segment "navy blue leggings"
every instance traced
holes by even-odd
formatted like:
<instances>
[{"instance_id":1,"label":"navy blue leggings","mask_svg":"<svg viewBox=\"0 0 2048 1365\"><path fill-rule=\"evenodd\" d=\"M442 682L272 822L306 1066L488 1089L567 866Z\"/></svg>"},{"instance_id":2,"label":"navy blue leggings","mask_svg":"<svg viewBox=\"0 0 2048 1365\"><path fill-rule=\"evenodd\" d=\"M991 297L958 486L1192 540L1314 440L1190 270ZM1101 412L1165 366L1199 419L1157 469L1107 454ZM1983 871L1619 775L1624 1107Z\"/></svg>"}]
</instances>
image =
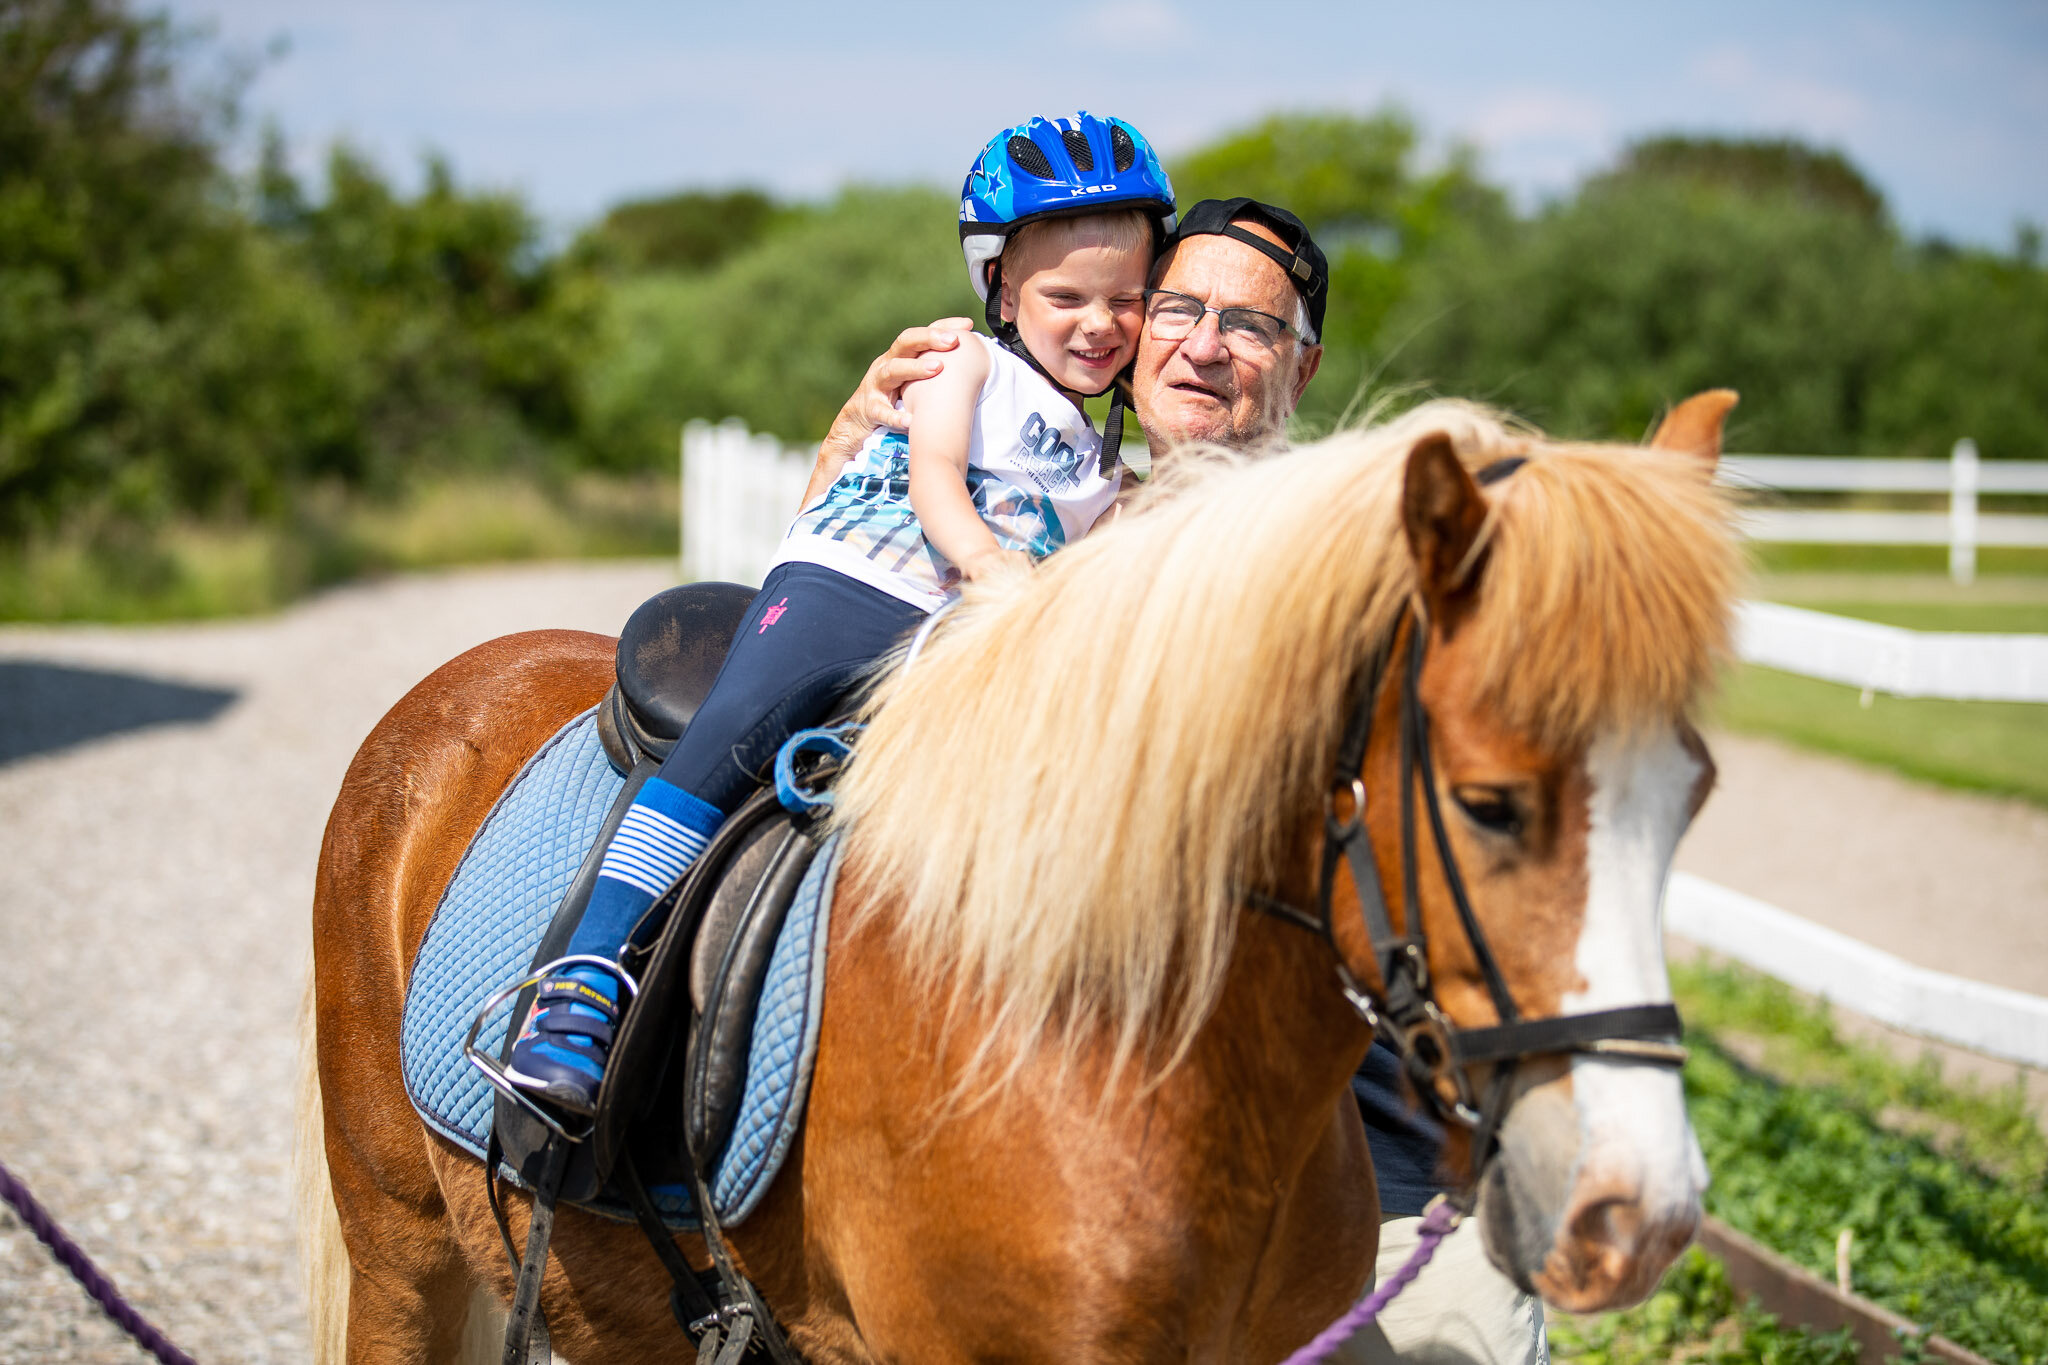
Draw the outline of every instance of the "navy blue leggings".
<instances>
[{"instance_id":1,"label":"navy blue leggings","mask_svg":"<svg viewBox=\"0 0 2048 1365\"><path fill-rule=\"evenodd\" d=\"M785 563L771 570L737 634L712 688L658 774L664 780L729 814L769 775L775 754L794 731L819 724L876 660L918 628L928 615L921 609L840 573L810 563Z\"/></svg>"}]
</instances>

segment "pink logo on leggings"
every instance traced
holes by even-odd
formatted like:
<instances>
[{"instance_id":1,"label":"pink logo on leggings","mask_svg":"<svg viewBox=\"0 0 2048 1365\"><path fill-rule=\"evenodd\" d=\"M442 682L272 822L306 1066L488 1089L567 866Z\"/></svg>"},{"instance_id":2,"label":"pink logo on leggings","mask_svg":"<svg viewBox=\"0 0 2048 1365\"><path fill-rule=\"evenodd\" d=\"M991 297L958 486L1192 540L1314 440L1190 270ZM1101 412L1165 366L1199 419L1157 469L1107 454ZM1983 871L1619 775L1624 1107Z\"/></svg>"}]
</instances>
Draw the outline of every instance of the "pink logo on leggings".
<instances>
[{"instance_id":1,"label":"pink logo on leggings","mask_svg":"<svg viewBox=\"0 0 2048 1365\"><path fill-rule=\"evenodd\" d=\"M784 615L788 599L786 596L768 609L763 616L762 624L756 634L765 633L766 629L777 622Z\"/></svg>"}]
</instances>

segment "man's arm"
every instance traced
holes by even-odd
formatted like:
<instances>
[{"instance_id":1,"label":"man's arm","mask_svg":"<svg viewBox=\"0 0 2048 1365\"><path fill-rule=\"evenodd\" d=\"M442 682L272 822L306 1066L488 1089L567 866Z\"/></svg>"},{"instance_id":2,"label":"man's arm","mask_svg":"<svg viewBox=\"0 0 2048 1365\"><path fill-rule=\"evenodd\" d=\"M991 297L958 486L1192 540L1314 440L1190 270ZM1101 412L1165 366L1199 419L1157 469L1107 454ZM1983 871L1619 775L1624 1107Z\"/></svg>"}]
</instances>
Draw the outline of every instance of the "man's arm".
<instances>
[{"instance_id":1,"label":"man's arm","mask_svg":"<svg viewBox=\"0 0 2048 1365\"><path fill-rule=\"evenodd\" d=\"M807 507L823 494L877 426L908 426L908 417L896 410L895 403L906 385L939 373L942 363L938 353L957 348L961 334L972 330L972 323L964 317L952 317L902 331L887 351L871 363L859 386L842 407L822 441L801 505Z\"/></svg>"}]
</instances>

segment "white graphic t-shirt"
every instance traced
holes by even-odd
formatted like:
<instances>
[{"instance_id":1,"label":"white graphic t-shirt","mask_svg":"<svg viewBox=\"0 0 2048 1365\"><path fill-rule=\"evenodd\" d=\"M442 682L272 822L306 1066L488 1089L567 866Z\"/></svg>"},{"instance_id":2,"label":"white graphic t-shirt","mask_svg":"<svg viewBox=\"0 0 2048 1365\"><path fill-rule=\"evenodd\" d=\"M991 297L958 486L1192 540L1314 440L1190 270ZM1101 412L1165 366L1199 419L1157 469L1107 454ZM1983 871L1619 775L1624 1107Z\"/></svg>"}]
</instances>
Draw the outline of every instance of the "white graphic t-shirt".
<instances>
[{"instance_id":1,"label":"white graphic t-shirt","mask_svg":"<svg viewBox=\"0 0 2048 1365\"><path fill-rule=\"evenodd\" d=\"M1083 413L1022 358L977 333L990 358L990 370L977 399L969 444L967 482L973 504L1001 546L1041 559L1085 533L1116 498L1117 481L1103 477L1099 467L1101 439ZM879 427L828 490L793 521L775 563L807 562L829 567L928 611L938 608L960 581L960 572L925 537L909 501L909 440L903 431Z\"/></svg>"}]
</instances>

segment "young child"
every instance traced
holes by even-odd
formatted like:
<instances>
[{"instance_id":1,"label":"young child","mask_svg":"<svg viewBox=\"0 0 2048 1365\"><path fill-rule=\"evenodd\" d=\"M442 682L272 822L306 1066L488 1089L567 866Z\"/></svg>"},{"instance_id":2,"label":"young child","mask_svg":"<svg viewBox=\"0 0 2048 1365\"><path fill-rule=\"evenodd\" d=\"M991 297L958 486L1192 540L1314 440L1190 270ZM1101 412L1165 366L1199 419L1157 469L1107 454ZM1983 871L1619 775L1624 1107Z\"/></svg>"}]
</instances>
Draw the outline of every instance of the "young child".
<instances>
[{"instance_id":1,"label":"young child","mask_svg":"<svg viewBox=\"0 0 2048 1365\"><path fill-rule=\"evenodd\" d=\"M907 431L878 429L835 483L796 518L711 690L668 759L636 796L609 847L569 955L546 974L506 1067L511 1082L567 1112L592 1113L622 1004L622 980L614 966L630 939L649 940L659 927L640 923L647 909L695 861L727 815L751 793L789 735L826 719L840 695L946 600L959 582L1029 564L1084 534L1110 505L1118 489L1080 399L1107 391L1136 355L1149 264L1175 213L1170 183L1145 139L1127 123L1080 113L1069 119L1035 119L994 137L966 178L960 216L963 251L996 341L978 337L947 356L942 371L905 389Z\"/></svg>"}]
</instances>

